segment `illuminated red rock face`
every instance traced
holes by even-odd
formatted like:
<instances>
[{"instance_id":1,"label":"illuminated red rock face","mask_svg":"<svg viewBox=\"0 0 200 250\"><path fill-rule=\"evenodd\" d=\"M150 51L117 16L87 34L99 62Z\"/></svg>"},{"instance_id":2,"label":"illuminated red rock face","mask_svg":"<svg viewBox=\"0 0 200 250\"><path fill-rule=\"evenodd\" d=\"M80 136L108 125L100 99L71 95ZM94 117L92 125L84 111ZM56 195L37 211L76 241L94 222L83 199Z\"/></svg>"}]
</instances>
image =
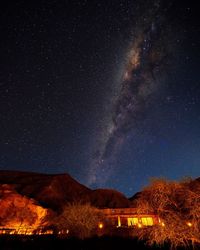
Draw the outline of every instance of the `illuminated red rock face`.
<instances>
[{"instance_id":1,"label":"illuminated red rock face","mask_svg":"<svg viewBox=\"0 0 200 250\"><path fill-rule=\"evenodd\" d=\"M30 228L34 228L36 229L42 224L43 220L48 213L48 210L36 204L35 200L26 197L19 194L13 189L12 185L2 184L0 186L0 221L1 225L0 226L6 228L17 228L21 227Z\"/></svg>"}]
</instances>

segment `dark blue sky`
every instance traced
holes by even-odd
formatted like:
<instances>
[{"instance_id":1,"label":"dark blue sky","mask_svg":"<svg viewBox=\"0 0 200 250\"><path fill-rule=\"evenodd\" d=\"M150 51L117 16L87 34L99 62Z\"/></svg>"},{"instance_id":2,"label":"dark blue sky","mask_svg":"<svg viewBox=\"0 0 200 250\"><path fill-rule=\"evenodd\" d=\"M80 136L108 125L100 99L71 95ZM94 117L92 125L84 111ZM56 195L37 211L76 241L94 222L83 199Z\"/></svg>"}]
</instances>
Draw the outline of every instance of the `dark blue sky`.
<instances>
[{"instance_id":1,"label":"dark blue sky","mask_svg":"<svg viewBox=\"0 0 200 250\"><path fill-rule=\"evenodd\" d=\"M1 38L0 43L0 122L1 129L0 142L0 169L10 169L50 173L60 173L67 172L80 182L94 188L101 187L115 188L130 196L148 183L150 176L162 176L172 179L179 179L186 176L198 177L200 162L200 84L199 79L200 57L200 30L198 8L194 1L158 1L121 0L101 1L83 0L77 1L24 1L16 0L15 3L1 2L0 29Z\"/></svg>"}]
</instances>

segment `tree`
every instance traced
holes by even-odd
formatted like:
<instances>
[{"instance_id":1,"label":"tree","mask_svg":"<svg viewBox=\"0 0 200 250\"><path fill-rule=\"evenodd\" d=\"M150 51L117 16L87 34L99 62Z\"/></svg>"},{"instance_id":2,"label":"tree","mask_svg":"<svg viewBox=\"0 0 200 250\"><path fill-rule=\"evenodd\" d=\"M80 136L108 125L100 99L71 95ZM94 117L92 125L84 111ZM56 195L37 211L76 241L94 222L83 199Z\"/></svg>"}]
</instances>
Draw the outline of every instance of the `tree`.
<instances>
[{"instance_id":1,"label":"tree","mask_svg":"<svg viewBox=\"0 0 200 250\"><path fill-rule=\"evenodd\" d=\"M147 239L147 242L151 245L155 243L160 245L169 242L171 246L171 248L175 248L179 246L184 246L200 244L200 189L196 189L192 188L193 181L191 180L181 182L169 181L162 179L154 179L148 187L144 188L139 197L136 201L136 205L138 213L153 213L158 215L159 219L159 224L151 227L136 231L140 239Z\"/></svg>"},{"instance_id":2,"label":"tree","mask_svg":"<svg viewBox=\"0 0 200 250\"><path fill-rule=\"evenodd\" d=\"M82 239L85 238L90 237L96 234L98 227L99 223L103 221L103 216L97 208L91 206L90 204L72 203L64 207L63 211L59 216L55 218L53 223L57 229L57 230L66 234L69 232L70 236L74 236Z\"/></svg>"}]
</instances>

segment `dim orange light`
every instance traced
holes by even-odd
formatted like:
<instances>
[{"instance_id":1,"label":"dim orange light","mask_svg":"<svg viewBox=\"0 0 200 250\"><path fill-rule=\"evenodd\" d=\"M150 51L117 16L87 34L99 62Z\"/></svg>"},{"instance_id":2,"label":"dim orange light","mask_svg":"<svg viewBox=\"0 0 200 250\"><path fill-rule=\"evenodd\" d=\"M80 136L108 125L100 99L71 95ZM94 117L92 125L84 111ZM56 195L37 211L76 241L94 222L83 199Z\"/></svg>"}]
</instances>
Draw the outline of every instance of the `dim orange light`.
<instances>
[{"instance_id":1,"label":"dim orange light","mask_svg":"<svg viewBox=\"0 0 200 250\"><path fill-rule=\"evenodd\" d=\"M187 225L190 227L192 227L192 223L191 222L187 222Z\"/></svg>"},{"instance_id":2,"label":"dim orange light","mask_svg":"<svg viewBox=\"0 0 200 250\"><path fill-rule=\"evenodd\" d=\"M98 227L101 229L103 228L103 223L99 223Z\"/></svg>"}]
</instances>

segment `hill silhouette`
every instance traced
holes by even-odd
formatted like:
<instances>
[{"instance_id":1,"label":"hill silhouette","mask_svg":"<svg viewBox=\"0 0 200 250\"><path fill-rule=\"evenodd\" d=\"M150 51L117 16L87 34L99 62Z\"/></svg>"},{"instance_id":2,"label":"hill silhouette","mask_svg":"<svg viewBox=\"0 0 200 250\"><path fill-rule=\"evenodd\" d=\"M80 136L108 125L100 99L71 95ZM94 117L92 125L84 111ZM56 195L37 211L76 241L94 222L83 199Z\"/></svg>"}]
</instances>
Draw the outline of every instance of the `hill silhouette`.
<instances>
[{"instance_id":1,"label":"hill silhouette","mask_svg":"<svg viewBox=\"0 0 200 250\"><path fill-rule=\"evenodd\" d=\"M0 170L0 184L7 184L11 185L15 192L23 196L33 199L44 208L50 208L56 211L62 210L62 207L68 203L74 202L78 202L89 203L94 206L99 208L103 208L105 207L109 208L120 207L130 207L130 201L121 193L115 190L109 189L99 189L93 190L81 184L70 176L69 174L46 174L29 172L13 171L8 171Z\"/></svg>"}]
</instances>

